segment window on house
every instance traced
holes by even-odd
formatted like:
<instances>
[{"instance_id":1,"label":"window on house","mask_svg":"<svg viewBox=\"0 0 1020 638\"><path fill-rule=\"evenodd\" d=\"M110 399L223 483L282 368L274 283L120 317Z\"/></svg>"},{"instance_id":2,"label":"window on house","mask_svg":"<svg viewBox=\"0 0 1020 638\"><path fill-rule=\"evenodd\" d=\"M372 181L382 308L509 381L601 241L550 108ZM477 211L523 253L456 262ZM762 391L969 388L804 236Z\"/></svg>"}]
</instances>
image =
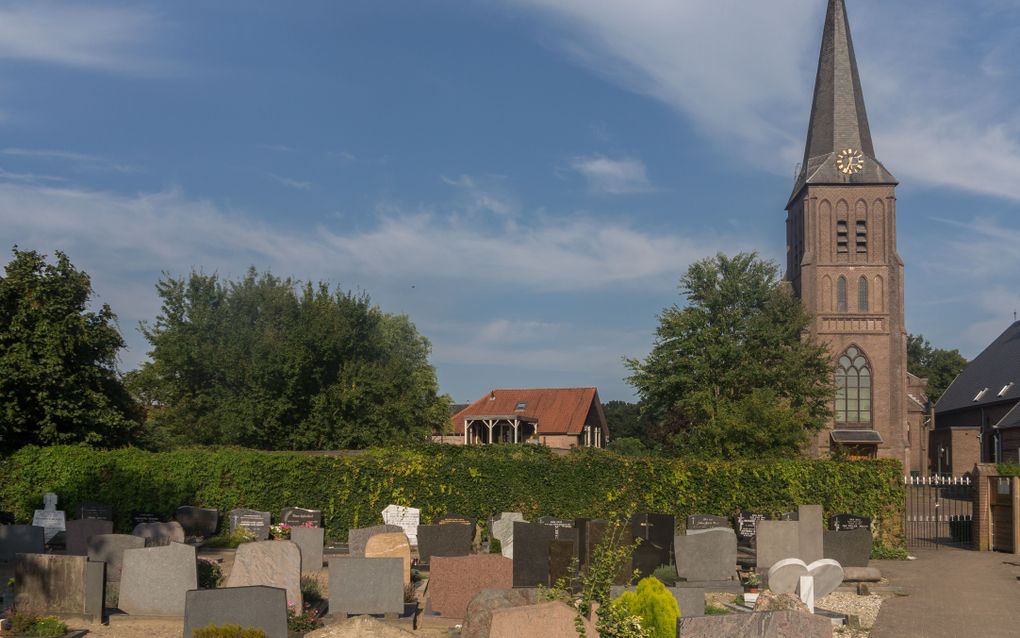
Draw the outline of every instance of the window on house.
<instances>
[{"instance_id":1,"label":"window on house","mask_svg":"<svg viewBox=\"0 0 1020 638\"><path fill-rule=\"evenodd\" d=\"M523 411L526 407L527 404L526 401L520 401L516 404L515 411Z\"/></svg>"},{"instance_id":2,"label":"window on house","mask_svg":"<svg viewBox=\"0 0 1020 638\"><path fill-rule=\"evenodd\" d=\"M1010 382L1001 389L997 396L1000 398L1004 398L1015 385L1015 382Z\"/></svg>"},{"instance_id":3,"label":"window on house","mask_svg":"<svg viewBox=\"0 0 1020 638\"><path fill-rule=\"evenodd\" d=\"M847 221L837 221L837 252L842 254L849 253L849 240L848 225Z\"/></svg>"},{"instance_id":4,"label":"window on house","mask_svg":"<svg viewBox=\"0 0 1020 638\"><path fill-rule=\"evenodd\" d=\"M973 401L979 401L984 398L984 397L990 389L986 386L985 388L979 391L974 398Z\"/></svg>"},{"instance_id":5,"label":"window on house","mask_svg":"<svg viewBox=\"0 0 1020 638\"><path fill-rule=\"evenodd\" d=\"M860 254L866 254L868 250L867 245L867 222L863 220L856 221L856 252Z\"/></svg>"},{"instance_id":6,"label":"window on house","mask_svg":"<svg viewBox=\"0 0 1020 638\"><path fill-rule=\"evenodd\" d=\"M872 420L871 402L872 398L872 377L870 368L864 355L857 347L850 347L838 360L836 375L835 419L838 424L870 424Z\"/></svg>"},{"instance_id":7,"label":"window on house","mask_svg":"<svg viewBox=\"0 0 1020 638\"><path fill-rule=\"evenodd\" d=\"M836 306L837 312L843 313L847 312L847 282L845 278L841 276L837 282L837 287L836 296L837 294Z\"/></svg>"},{"instance_id":8,"label":"window on house","mask_svg":"<svg viewBox=\"0 0 1020 638\"><path fill-rule=\"evenodd\" d=\"M858 311L864 313L869 311L869 298L868 279L864 276L859 278L858 289Z\"/></svg>"}]
</instances>

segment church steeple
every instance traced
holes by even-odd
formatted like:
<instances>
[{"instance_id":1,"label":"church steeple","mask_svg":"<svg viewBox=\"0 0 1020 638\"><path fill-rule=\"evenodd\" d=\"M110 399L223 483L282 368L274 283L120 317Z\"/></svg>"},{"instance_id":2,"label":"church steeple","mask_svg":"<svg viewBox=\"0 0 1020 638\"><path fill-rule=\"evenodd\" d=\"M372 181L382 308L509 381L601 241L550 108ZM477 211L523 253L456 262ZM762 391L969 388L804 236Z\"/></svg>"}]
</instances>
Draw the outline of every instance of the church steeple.
<instances>
[{"instance_id":1,"label":"church steeple","mask_svg":"<svg viewBox=\"0 0 1020 638\"><path fill-rule=\"evenodd\" d=\"M896 180L876 159L844 0L829 0L822 41L804 159L794 190L793 197L807 184L895 184ZM848 150L859 152L863 164L848 171L840 167L848 160L856 161L855 154L840 159L840 154Z\"/></svg>"}]
</instances>

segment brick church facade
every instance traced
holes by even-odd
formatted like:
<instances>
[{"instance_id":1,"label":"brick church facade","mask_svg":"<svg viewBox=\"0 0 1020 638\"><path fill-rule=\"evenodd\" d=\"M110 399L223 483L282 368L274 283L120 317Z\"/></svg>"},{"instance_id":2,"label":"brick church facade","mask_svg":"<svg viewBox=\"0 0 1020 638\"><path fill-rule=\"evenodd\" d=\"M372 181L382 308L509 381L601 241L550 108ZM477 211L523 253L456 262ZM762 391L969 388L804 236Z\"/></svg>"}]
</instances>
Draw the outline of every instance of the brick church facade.
<instances>
[{"instance_id":1,"label":"brick church facade","mask_svg":"<svg viewBox=\"0 0 1020 638\"><path fill-rule=\"evenodd\" d=\"M818 435L810 450L817 456L827 456L838 447L853 457L894 458L903 461L906 468L925 471L924 454L912 448L926 438L924 381L908 374L904 309L904 265L897 251L895 178L877 158L870 131L844 0L830 0L826 17L804 158L787 209L787 281L814 317L811 334L830 347L835 371L836 393L830 426Z\"/></svg>"}]
</instances>

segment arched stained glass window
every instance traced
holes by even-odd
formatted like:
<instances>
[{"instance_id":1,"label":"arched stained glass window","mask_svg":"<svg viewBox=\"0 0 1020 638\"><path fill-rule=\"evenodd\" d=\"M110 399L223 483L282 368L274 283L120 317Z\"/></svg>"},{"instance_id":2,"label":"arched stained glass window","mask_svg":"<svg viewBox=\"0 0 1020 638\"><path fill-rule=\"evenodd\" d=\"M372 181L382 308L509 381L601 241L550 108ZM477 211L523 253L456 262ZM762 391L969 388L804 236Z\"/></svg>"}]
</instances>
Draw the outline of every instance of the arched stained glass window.
<instances>
[{"instance_id":1,"label":"arched stained glass window","mask_svg":"<svg viewBox=\"0 0 1020 638\"><path fill-rule=\"evenodd\" d=\"M836 303L836 308L837 312L843 313L847 312L847 282L846 278L841 276L837 281L836 294L837 298Z\"/></svg>"},{"instance_id":2,"label":"arched stained glass window","mask_svg":"<svg viewBox=\"0 0 1020 638\"><path fill-rule=\"evenodd\" d=\"M867 277L861 276L858 283L858 308L859 312L864 313L869 312L869 289L868 287L869 283Z\"/></svg>"},{"instance_id":3,"label":"arched stained glass window","mask_svg":"<svg viewBox=\"0 0 1020 638\"><path fill-rule=\"evenodd\" d=\"M870 424L872 420L871 402L872 398L872 377L870 368L864 354L857 347L851 347L838 359L836 374L835 420L839 424Z\"/></svg>"}]
</instances>

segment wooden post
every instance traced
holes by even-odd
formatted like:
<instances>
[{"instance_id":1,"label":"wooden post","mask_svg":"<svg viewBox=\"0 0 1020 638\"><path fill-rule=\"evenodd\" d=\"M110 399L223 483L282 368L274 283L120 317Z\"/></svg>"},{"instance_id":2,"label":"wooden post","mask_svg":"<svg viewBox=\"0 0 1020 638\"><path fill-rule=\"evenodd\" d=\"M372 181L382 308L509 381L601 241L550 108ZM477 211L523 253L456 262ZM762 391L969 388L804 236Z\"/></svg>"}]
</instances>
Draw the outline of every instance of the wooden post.
<instances>
[{"instance_id":1,"label":"wooden post","mask_svg":"<svg viewBox=\"0 0 1020 638\"><path fill-rule=\"evenodd\" d=\"M1013 554L1020 555L1020 477L1015 476L1011 478L1011 498L1012 532L1013 541L1012 546Z\"/></svg>"}]
</instances>

